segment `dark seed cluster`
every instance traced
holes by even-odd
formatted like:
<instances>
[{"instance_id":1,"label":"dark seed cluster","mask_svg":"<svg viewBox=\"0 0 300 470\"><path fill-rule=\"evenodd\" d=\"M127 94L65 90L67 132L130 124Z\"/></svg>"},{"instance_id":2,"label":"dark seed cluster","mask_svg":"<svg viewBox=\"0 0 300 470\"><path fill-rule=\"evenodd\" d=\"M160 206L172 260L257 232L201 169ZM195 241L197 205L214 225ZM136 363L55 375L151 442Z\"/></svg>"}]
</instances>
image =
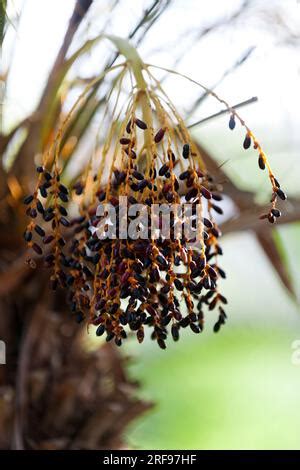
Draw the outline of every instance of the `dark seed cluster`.
<instances>
[{"instance_id":1,"label":"dark seed cluster","mask_svg":"<svg viewBox=\"0 0 300 470\"><path fill-rule=\"evenodd\" d=\"M220 243L221 232L214 217L223 214L221 187L208 172L198 149L192 141L187 129L170 102L166 102L167 110L150 86L148 93L138 89L132 92L131 100L126 111L123 124L115 117L109 125L102 142L100 160L97 168L89 162L76 183L70 189L63 183L64 175L59 164L59 141L55 139L53 163L50 169L48 163L37 168L37 185L33 193L25 198L26 211L30 221L24 233L24 239L35 255L27 263L34 268L36 258L51 270L50 280L52 289L63 288L66 292L71 310L77 322L85 321L96 328L96 334L120 346L128 334L135 335L139 344L144 341L146 326L151 330L151 338L164 350L170 335L176 342L185 328L198 335L204 329L204 315L216 313L214 331L218 332L226 320L225 308L227 300L219 289L219 281L227 276L218 263L223 253ZM281 214L275 206L277 198L285 199L285 195L273 174L261 147L248 128L243 145L246 150L252 145L259 151L259 168L268 168L273 190L271 211L265 216L272 224ZM151 211L155 203L167 207L174 204L180 205L189 203L193 211L188 221L195 232L186 231L186 214L170 214L170 233L167 238L161 232L163 224L162 213L154 216ZM116 232L114 237L104 236L111 226L106 213L97 212L98 207L108 203L115 209L116 219L114 223ZM139 214L132 216L130 210L136 203L143 204L149 224L145 227L138 223ZM121 236L121 227L127 226L136 221L136 232L143 232L143 236ZM229 123L230 130L235 129L237 114L232 110ZM120 202L122 197L127 199L127 210L124 215ZM157 235L153 235L153 224Z\"/></svg>"},{"instance_id":2,"label":"dark seed cluster","mask_svg":"<svg viewBox=\"0 0 300 470\"><path fill-rule=\"evenodd\" d=\"M85 320L96 327L96 336L105 335L106 341L114 341L119 347L129 332L135 334L139 343L144 341L146 327L151 329L151 338L156 341L160 348L165 349L168 334L177 342L183 329L187 328L198 335L204 328L204 310L219 309L214 331L218 331L227 318L223 309L228 300L218 291L218 278L225 278L225 271L219 267L218 258L223 253L218 240L221 234L212 213L222 214L220 188L204 168L200 168L200 158L190 139L186 129L182 129L182 136L175 138L165 116L162 126L155 132L151 125L138 118L132 110L125 123L117 144L119 163L113 162L109 180L103 183L97 177L93 178L94 190L93 201L86 207L81 202L87 189L86 181L77 181L70 193L60 180L59 172L55 169L51 172L42 167L38 167L38 189L24 200L31 220L24 234L25 241L39 257L43 256L44 265L51 269L51 287L55 290L58 286L66 290L71 309L78 322ZM199 244L191 249L184 231L181 237L177 237L178 223L183 225L184 220L176 220L174 214L170 220L170 238L153 238L150 232L146 239L136 238L120 239L118 230L124 215L120 215L119 196L127 196L128 212L131 204L144 204L150 210L153 204L179 204L190 203L195 213L198 205L201 211ZM96 208L99 203L109 203L115 208L117 216L117 235L115 239L99 238L97 229L103 217L97 216ZM136 155L141 155L147 131L151 157L146 165ZM77 217L68 218L68 201L76 201L80 209ZM160 215L155 222L158 229L162 227ZM126 213L126 222L130 223L134 218ZM202 215L205 207L206 216Z\"/></svg>"}]
</instances>

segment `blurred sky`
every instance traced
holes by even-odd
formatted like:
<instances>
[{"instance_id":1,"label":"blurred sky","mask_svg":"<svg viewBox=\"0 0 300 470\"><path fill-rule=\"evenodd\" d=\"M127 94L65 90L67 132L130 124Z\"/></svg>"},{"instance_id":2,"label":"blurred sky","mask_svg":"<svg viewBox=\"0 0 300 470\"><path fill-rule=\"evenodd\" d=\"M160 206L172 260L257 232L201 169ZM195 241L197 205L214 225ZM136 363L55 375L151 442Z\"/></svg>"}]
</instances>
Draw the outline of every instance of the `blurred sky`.
<instances>
[{"instance_id":1,"label":"blurred sky","mask_svg":"<svg viewBox=\"0 0 300 470\"><path fill-rule=\"evenodd\" d=\"M242 0L210 0L173 0L170 7L150 31L140 49L140 53L146 62L173 68L209 86L214 85L227 70L251 47L255 48L247 62L223 80L215 90L233 104L257 95L259 102L244 109L241 113L263 143L267 153L276 154L273 159L274 170L282 174L281 180L293 192L300 192L296 167L299 158L300 128L299 106L300 98L299 76L300 72L300 3L295 0L252 0L241 17L226 26L226 20L239 10ZM13 19L16 11L22 12L20 24L17 30L17 42L13 51L5 46L2 60L4 68L13 57L7 92L4 126L9 127L33 110L63 37L67 23L74 5L74 0L11 0L9 14ZM110 17L110 9L115 2L109 1L96 1L90 12L88 25L78 31L76 44L81 46L83 39L97 36L105 24L107 32L125 36L132 27L143 10L150 3L143 0L120 1ZM241 184L246 183L249 168L247 162L240 171L235 168L240 156L237 152L240 136L236 132L233 138L227 131L227 116L195 129L204 143L209 142L211 150L220 161L230 160L226 167L240 176ZM176 76L169 76L164 84L167 91L189 122L220 110L219 105L211 98L207 99L198 111L191 117L188 112L191 104L201 93L201 89ZM105 56L101 45L89 54L88 60L81 61L74 69L79 75L89 77L96 73ZM204 29L225 20L225 24L218 27L199 41L197 39ZM12 29L5 41L8 46L14 33ZM105 48L112 52L112 46L106 43ZM218 132L220 139L211 138ZM159 71L154 71L158 76L165 75Z\"/></svg>"},{"instance_id":2,"label":"blurred sky","mask_svg":"<svg viewBox=\"0 0 300 470\"><path fill-rule=\"evenodd\" d=\"M258 118L260 118L263 107L268 108L268 119L271 127L283 121L294 131L295 120L299 121L296 105L300 98L299 83L300 58L296 48L300 46L300 37L293 44L291 34L297 36L300 26L300 3L295 0L253 0L243 16L228 26L221 26L198 43L197 37L204 29L219 20L229 18L242 4L242 0L210 0L173 0L169 8L151 30L140 49L143 58L147 61L170 68L180 56L176 69L207 85L213 85L225 70L250 47L256 47L256 51L245 65L238 72L233 74L219 87L219 91L234 102L256 95L263 101ZM13 58L13 65L10 78L8 103L19 116L28 113L34 106L65 31L66 25L74 5L74 0L11 0L9 13L13 17L14 11L23 12L17 34L18 39ZM134 24L142 11L150 3L143 0L120 1L108 23L106 30L124 37ZM109 7L115 2L103 1L96 1L90 13L90 25L79 32L79 36L95 37L109 18ZM189 103L198 90L177 78L172 80L172 93L182 105ZM92 53L89 61L84 63L82 73L96 72L100 57ZM11 59L11 50L4 48L3 64ZM215 108L217 104L209 100L211 108ZM7 49L8 58L4 55ZM284 114L278 112L279 108Z\"/></svg>"}]
</instances>

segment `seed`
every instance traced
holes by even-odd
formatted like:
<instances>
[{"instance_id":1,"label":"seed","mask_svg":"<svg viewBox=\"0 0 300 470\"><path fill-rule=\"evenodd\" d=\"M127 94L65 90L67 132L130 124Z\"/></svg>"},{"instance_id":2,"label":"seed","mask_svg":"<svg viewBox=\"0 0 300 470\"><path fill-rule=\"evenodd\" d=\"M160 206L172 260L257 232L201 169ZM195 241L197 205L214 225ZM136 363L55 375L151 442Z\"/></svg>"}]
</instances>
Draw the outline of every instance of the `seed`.
<instances>
[{"instance_id":1,"label":"seed","mask_svg":"<svg viewBox=\"0 0 300 470\"><path fill-rule=\"evenodd\" d=\"M245 150L250 148L251 144L251 138L249 134L246 134L243 144L243 146Z\"/></svg>"},{"instance_id":2,"label":"seed","mask_svg":"<svg viewBox=\"0 0 300 470\"><path fill-rule=\"evenodd\" d=\"M169 165L167 164L162 164L164 165L160 168L159 173L160 176L164 176L169 169Z\"/></svg>"},{"instance_id":3,"label":"seed","mask_svg":"<svg viewBox=\"0 0 300 470\"><path fill-rule=\"evenodd\" d=\"M185 196L186 201L189 201L198 195L198 189L195 187L193 187L193 188L189 190Z\"/></svg>"},{"instance_id":4,"label":"seed","mask_svg":"<svg viewBox=\"0 0 300 470\"><path fill-rule=\"evenodd\" d=\"M156 312L152 305L147 305L146 308L147 312L152 316L154 317L156 316Z\"/></svg>"},{"instance_id":5,"label":"seed","mask_svg":"<svg viewBox=\"0 0 300 470\"><path fill-rule=\"evenodd\" d=\"M188 159L190 154L190 148L189 144L184 144L183 146L182 155L184 159Z\"/></svg>"},{"instance_id":6,"label":"seed","mask_svg":"<svg viewBox=\"0 0 300 470\"><path fill-rule=\"evenodd\" d=\"M212 195L212 199L214 199L216 201L222 201L223 199L223 197L219 194L217 194L213 193Z\"/></svg>"},{"instance_id":7,"label":"seed","mask_svg":"<svg viewBox=\"0 0 300 470\"><path fill-rule=\"evenodd\" d=\"M127 334L126 334L125 330L123 330L120 332L120 336L125 339L127 338Z\"/></svg>"},{"instance_id":8,"label":"seed","mask_svg":"<svg viewBox=\"0 0 300 470\"><path fill-rule=\"evenodd\" d=\"M135 120L136 125L141 129L144 130L148 129L147 128L147 124L141 120L137 118Z\"/></svg>"},{"instance_id":9,"label":"seed","mask_svg":"<svg viewBox=\"0 0 300 470\"><path fill-rule=\"evenodd\" d=\"M144 329L142 328L138 330L136 335L137 337L138 342L141 343L143 342L144 338Z\"/></svg>"},{"instance_id":10,"label":"seed","mask_svg":"<svg viewBox=\"0 0 300 470\"><path fill-rule=\"evenodd\" d=\"M160 348L164 350L165 348L166 350L166 345L163 339L159 338L158 337L157 342Z\"/></svg>"},{"instance_id":11,"label":"seed","mask_svg":"<svg viewBox=\"0 0 300 470\"><path fill-rule=\"evenodd\" d=\"M119 308L119 304L117 303L115 303L109 308L109 312L112 316L113 315L117 312Z\"/></svg>"},{"instance_id":12,"label":"seed","mask_svg":"<svg viewBox=\"0 0 300 470\"><path fill-rule=\"evenodd\" d=\"M258 164L260 169L263 170L265 169L265 165L264 156L263 158L262 154L260 154L258 160Z\"/></svg>"},{"instance_id":13,"label":"seed","mask_svg":"<svg viewBox=\"0 0 300 470\"><path fill-rule=\"evenodd\" d=\"M287 197L283 190L279 188L277 188L276 191L277 194L281 200L286 200L287 198Z\"/></svg>"},{"instance_id":14,"label":"seed","mask_svg":"<svg viewBox=\"0 0 300 470\"><path fill-rule=\"evenodd\" d=\"M67 211L63 206L59 205L59 211L61 215L66 216L68 215Z\"/></svg>"},{"instance_id":15,"label":"seed","mask_svg":"<svg viewBox=\"0 0 300 470\"><path fill-rule=\"evenodd\" d=\"M137 186L137 187L139 191L143 191L148 184L148 181L144 179L145 180L140 181Z\"/></svg>"},{"instance_id":16,"label":"seed","mask_svg":"<svg viewBox=\"0 0 300 470\"><path fill-rule=\"evenodd\" d=\"M66 194L63 192L59 192L58 195L61 200L66 203L68 202L68 198L67 194Z\"/></svg>"},{"instance_id":17,"label":"seed","mask_svg":"<svg viewBox=\"0 0 300 470\"><path fill-rule=\"evenodd\" d=\"M201 332L200 328L198 328L200 327L194 324L195 323L190 323L190 327L193 332L197 334Z\"/></svg>"},{"instance_id":18,"label":"seed","mask_svg":"<svg viewBox=\"0 0 300 470\"><path fill-rule=\"evenodd\" d=\"M96 254L92 257L92 263L95 265L97 265L98 261L99 263L100 258L100 254L98 253Z\"/></svg>"},{"instance_id":19,"label":"seed","mask_svg":"<svg viewBox=\"0 0 300 470\"><path fill-rule=\"evenodd\" d=\"M38 255L42 255L43 252L41 248L37 243L33 243L32 248Z\"/></svg>"},{"instance_id":20,"label":"seed","mask_svg":"<svg viewBox=\"0 0 300 470\"><path fill-rule=\"evenodd\" d=\"M132 197L134 196L129 196L128 201L130 204L136 204L137 202L136 198Z\"/></svg>"},{"instance_id":21,"label":"seed","mask_svg":"<svg viewBox=\"0 0 300 470\"><path fill-rule=\"evenodd\" d=\"M223 210L218 206L214 204L213 203L211 207L216 211L214 212L216 212L221 215L223 214Z\"/></svg>"},{"instance_id":22,"label":"seed","mask_svg":"<svg viewBox=\"0 0 300 470\"><path fill-rule=\"evenodd\" d=\"M219 254L220 256L223 255L223 251L221 247L218 245L215 246L218 256Z\"/></svg>"},{"instance_id":23,"label":"seed","mask_svg":"<svg viewBox=\"0 0 300 470\"><path fill-rule=\"evenodd\" d=\"M272 224L274 224L276 222L276 218L270 213L269 215L268 213L268 221Z\"/></svg>"},{"instance_id":24,"label":"seed","mask_svg":"<svg viewBox=\"0 0 300 470\"><path fill-rule=\"evenodd\" d=\"M130 139L126 138L124 138L124 137L120 139L120 144L124 145L128 145L131 141Z\"/></svg>"},{"instance_id":25,"label":"seed","mask_svg":"<svg viewBox=\"0 0 300 470\"><path fill-rule=\"evenodd\" d=\"M129 120L126 126L126 131L127 133L131 133L131 120Z\"/></svg>"},{"instance_id":26,"label":"seed","mask_svg":"<svg viewBox=\"0 0 300 470\"><path fill-rule=\"evenodd\" d=\"M51 263L53 262L55 258L53 254L50 254L46 255L44 259L46 263Z\"/></svg>"},{"instance_id":27,"label":"seed","mask_svg":"<svg viewBox=\"0 0 300 470\"><path fill-rule=\"evenodd\" d=\"M175 324L173 324L171 328L171 333L174 341L178 341L179 339L179 330L177 325Z\"/></svg>"},{"instance_id":28,"label":"seed","mask_svg":"<svg viewBox=\"0 0 300 470\"><path fill-rule=\"evenodd\" d=\"M154 137L155 144L156 143L160 143L163 138L165 133L165 129L161 128L161 130L160 128Z\"/></svg>"},{"instance_id":29,"label":"seed","mask_svg":"<svg viewBox=\"0 0 300 470\"><path fill-rule=\"evenodd\" d=\"M210 266L208 268L208 272L209 276L213 278L217 278L217 274L215 270Z\"/></svg>"},{"instance_id":30,"label":"seed","mask_svg":"<svg viewBox=\"0 0 300 470\"><path fill-rule=\"evenodd\" d=\"M180 326L184 328L185 328L189 325L190 321L189 317L185 317L181 319L180 322Z\"/></svg>"},{"instance_id":31,"label":"seed","mask_svg":"<svg viewBox=\"0 0 300 470\"><path fill-rule=\"evenodd\" d=\"M73 285L75 278L71 275L67 275L67 277L66 282L68 286L69 286Z\"/></svg>"},{"instance_id":32,"label":"seed","mask_svg":"<svg viewBox=\"0 0 300 470\"><path fill-rule=\"evenodd\" d=\"M112 332L111 332L107 334L106 341L107 342L111 341L115 336L116 335Z\"/></svg>"},{"instance_id":33,"label":"seed","mask_svg":"<svg viewBox=\"0 0 300 470\"><path fill-rule=\"evenodd\" d=\"M122 342L121 338L115 338L115 342L116 346L120 347L121 345L122 347Z\"/></svg>"},{"instance_id":34,"label":"seed","mask_svg":"<svg viewBox=\"0 0 300 470\"><path fill-rule=\"evenodd\" d=\"M142 180L144 179L144 175L138 171L136 169L133 173L133 176L138 180Z\"/></svg>"},{"instance_id":35,"label":"seed","mask_svg":"<svg viewBox=\"0 0 300 470\"><path fill-rule=\"evenodd\" d=\"M44 244L48 244L52 242L54 240L54 236L53 235L49 235L43 238L43 242Z\"/></svg>"},{"instance_id":36,"label":"seed","mask_svg":"<svg viewBox=\"0 0 300 470\"><path fill-rule=\"evenodd\" d=\"M228 302L226 297L220 294L218 296L220 301L224 304L227 304Z\"/></svg>"},{"instance_id":37,"label":"seed","mask_svg":"<svg viewBox=\"0 0 300 470\"><path fill-rule=\"evenodd\" d=\"M23 199L23 203L26 205L28 205L32 202L34 198L33 195L29 195L27 196Z\"/></svg>"},{"instance_id":38,"label":"seed","mask_svg":"<svg viewBox=\"0 0 300 470\"><path fill-rule=\"evenodd\" d=\"M191 176L187 179L186 184L186 186L189 188L193 186L194 184L194 178L195 177Z\"/></svg>"},{"instance_id":39,"label":"seed","mask_svg":"<svg viewBox=\"0 0 300 470\"><path fill-rule=\"evenodd\" d=\"M156 258L157 262L164 268L166 269L168 266L167 260L163 257L165 256L159 255Z\"/></svg>"},{"instance_id":40,"label":"seed","mask_svg":"<svg viewBox=\"0 0 300 470\"><path fill-rule=\"evenodd\" d=\"M219 321L217 321L214 326L213 331L216 333L220 330L221 324Z\"/></svg>"},{"instance_id":41,"label":"seed","mask_svg":"<svg viewBox=\"0 0 300 470\"><path fill-rule=\"evenodd\" d=\"M220 275L224 280L226 278L226 274L224 270L221 268L219 267L217 268Z\"/></svg>"},{"instance_id":42,"label":"seed","mask_svg":"<svg viewBox=\"0 0 300 470\"><path fill-rule=\"evenodd\" d=\"M24 238L26 242L30 242L32 239L32 232L31 232L27 230L26 230L23 235Z\"/></svg>"},{"instance_id":43,"label":"seed","mask_svg":"<svg viewBox=\"0 0 300 470\"><path fill-rule=\"evenodd\" d=\"M63 237L60 237L58 240L59 245L62 247L66 245L66 242Z\"/></svg>"},{"instance_id":44,"label":"seed","mask_svg":"<svg viewBox=\"0 0 300 470\"><path fill-rule=\"evenodd\" d=\"M179 279L175 278L177 279L174 279L174 284L177 290L182 291L184 287L182 283Z\"/></svg>"},{"instance_id":45,"label":"seed","mask_svg":"<svg viewBox=\"0 0 300 470\"><path fill-rule=\"evenodd\" d=\"M121 283L124 284L127 282L131 274L129 271L127 271L122 275L121 279Z\"/></svg>"},{"instance_id":46,"label":"seed","mask_svg":"<svg viewBox=\"0 0 300 470\"><path fill-rule=\"evenodd\" d=\"M159 281L160 278L158 269L157 268L153 268L150 272L150 282L155 282L155 283Z\"/></svg>"},{"instance_id":47,"label":"seed","mask_svg":"<svg viewBox=\"0 0 300 470\"><path fill-rule=\"evenodd\" d=\"M174 201L175 197L173 193L170 192L166 194L165 197L168 203L172 203Z\"/></svg>"},{"instance_id":48,"label":"seed","mask_svg":"<svg viewBox=\"0 0 300 470\"><path fill-rule=\"evenodd\" d=\"M179 175L179 179L183 181L183 180L187 179L190 175L190 171L188 170L185 171Z\"/></svg>"},{"instance_id":49,"label":"seed","mask_svg":"<svg viewBox=\"0 0 300 470\"><path fill-rule=\"evenodd\" d=\"M174 187L175 191L178 191L179 187L179 183L176 177L174 175Z\"/></svg>"},{"instance_id":50,"label":"seed","mask_svg":"<svg viewBox=\"0 0 300 470\"><path fill-rule=\"evenodd\" d=\"M61 217L59 221L60 221L60 222L63 226L68 227L70 226L70 222L64 217Z\"/></svg>"},{"instance_id":51,"label":"seed","mask_svg":"<svg viewBox=\"0 0 300 470\"><path fill-rule=\"evenodd\" d=\"M52 176L49 172L45 172L44 174L44 178L48 181L51 181L52 180Z\"/></svg>"},{"instance_id":52,"label":"seed","mask_svg":"<svg viewBox=\"0 0 300 470\"><path fill-rule=\"evenodd\" d=\"M36 225L34 229L35 229L36 233L42 237L46 236L45 235L45 232L43 228L38 225Z\"/></svg>"},{"instance_id":53,"label":"seed","mask_svg":"<svg viewBox=\"0 0 300 470\"><path fill-rule=\"evenodd\" d=\"M170 161L171 159L174 164L176 160L175 154L170 150L168 150L168 158Z\"/></svg>"},{"instance_id":54,"label":"seed","mask_svg":"<svg viewBox=\"0 0 300 470\"><path fill-rule=\"evenodd\" d=\"M171 288L168 284L164 286L163 286L160 291L162 294L168 294Z\"/></svg>"},{"instance_id":55,"label":"seed","mask_svg":"<svg viewBox=\"0 0 300 470\"><path fill-rule=\"evenodd\" d=\"M31 210L30 208L29 215L31 218L35 218L37 217L37 213L36 209L32 208Z\"/></svg>"},{"instance_id":56,"label":"seed","mask_svg":"<svg viewBox=\"0 0 300 470\"><path fill-rule=\"evenodd\" d=\"M39 189L40 193L42 197L46 198L48 194L47 195L47 191L45 187L44 186L40 186Z\"/></svg>"},{"instance_id":57,"label":"seed","mask_svg":"<svg viewBox=\"0 0 300 470\"><path fill-rule=\"evenodd\" d=\"M229 123L229 127L232 131L234 129L236 125L235 118L234 114L233 113L230 117Z\"/></svg>"},{"instance_id":58,"label":"seed","mask_svg":"<svg viewBox=\"0 0 300 470\"><path fill-rule=\"evenodd\" d=\"M279 218L281 215L281 213L278 209L274 208L272 210L271 208L271 213L272 213L274 217Z\"/></svg>"},{"instance_id":59,"label":"seed","mask_svg":"<svg viewBox=\"0 0 300 470\"><path fill-rule=\"evenodd\" d=\"M160 325L164 327L166 326L170 323L171 319L171 316L167 315L166 316L162 318L160 324L162 324Z\"/></svg>"},{"instance_id":60,"label":"seed","mask_svg":"<svg viewBox=\"0 0 300 470\"><path fill-rule=\"evenodd\" d=\"M228 318L227 317L227 316L224 310L221 306L219 306L220 316L221 317L224 319Z\"/></svg>"},{"instance_id":61,"label":"seed","mask_svg":"<svg viewBox=\"0 0 300 470\"><path fill-rule=\"evenodd\" d=\"M206 198L206 199L210 199L212 198L212 194L203 186L202 185L200 191L202 195L202 196Z\"/></svg>"},{"instance_id":62,"label":"seed","mask_svg":"<svg viewBox=\"0 0 300 470\"><path fill-rule=\"evenodd\" d=\"M103 335L105 331L105 326L104 324L100 324L97 328L96 331L96 335L99 336Z\"/></svg>"},{"instance_id":63,"label":"seed","mask_svg":"<svg viewBox=\"0 0 300 470\"><path fill-rule=\"evenodd\" d=\"M68 193L68 189L62 184L59 185L59 190L63 193L67 195Z\"/></svg>"},{"instance_id":64,"label":"seed","mask_svg":"<svg viewBox=\"0 0 300 470\"><path fill-rule=\"evenodd\" d=\"M278 180L274 177L274 183L277 188L280 188L280 184Z\"/></svg>"},{"instance_id":65,"label":"seed","mask_svg":"<svg viewBox=\"0 0 300 470\"><path fill-rule=\"evenodd\" d=\"M45 212L44 216L44 220L47 222L51 221L55 216L56 215L52 212Z\"/></svg>"},{"instance_id":66,"label":"seed","mask_svg":"<svg viewBox=\"0 0 300 470\"><path fill-rule=\"evenodd\" d=\"M138 184L134 183L132 183L131 182L130 187L133 191L138 191L139 189Z\"/></svg>"},{"instance_id":67,"label":"seed","mask_svg":"<svg viewBox=\"0 0 300 470\"><path fill-rule=\"evenodd\" d=\"M47 189L51 187L52 186L51 182L47 181L43 183L43 185L45 189Z\"/></svg>"},{"instance_id":68,"label":"seed","mask_svg":"<svg viewBox=\"0 0 300 470\"><path fill-rule=\"evenodd\" d=\"M213 226L212 222L208 219L204 217L203 220L204 225L208 228L212 228Z\"/></svg>"},{"instance_id":69,"label":"seed","mask_svg":"<svg viewBox=\"0 0 300 470\"><path fill-rule=\"evenodd\" d=\"M38 212L43 215L45 211L44 212L44 208L40 200L38 198L36 202L36 207Z\"/></svg>"},{"instance_id":70,"label":"seed","mask_svg":"<svg viewBox=\"0 0 300 470\"><path fill-rule=\"evenodd\" d=\"M75 194L78 195L82 194L83 190L83 187L81 182L79 181L74 184L72 189L75 190Z\"/></svg>"}]
</instances>

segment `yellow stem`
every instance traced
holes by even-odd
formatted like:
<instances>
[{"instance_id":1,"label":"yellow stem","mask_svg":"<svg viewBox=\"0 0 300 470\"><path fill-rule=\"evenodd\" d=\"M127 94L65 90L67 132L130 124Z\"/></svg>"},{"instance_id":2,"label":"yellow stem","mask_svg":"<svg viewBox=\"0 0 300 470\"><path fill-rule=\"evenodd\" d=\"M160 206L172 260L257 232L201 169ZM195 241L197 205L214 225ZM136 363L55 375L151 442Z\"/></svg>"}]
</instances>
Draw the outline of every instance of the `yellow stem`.
<instances>
[{"instance_id":1,"label":"yellow stem","mask_svg":"<svg viewBox=\"0 0 300 470\"><path fill-rule=\"evenodd\" d=\"M137 51L127 40L114 36L108 35L107 38L113 42L121 54L126 58L128 66L131 67L136 83L138 91L138 97L140 100L141 110L142 108L143 121L147 124L147 128L144 132L144 145L146 150L147 160L147 169L149 170L151 166L152 152L152 138L153 126L151 106L147 84L143 75L143 70L145 69L145 65Z\"/></svg>"}]
</instances>

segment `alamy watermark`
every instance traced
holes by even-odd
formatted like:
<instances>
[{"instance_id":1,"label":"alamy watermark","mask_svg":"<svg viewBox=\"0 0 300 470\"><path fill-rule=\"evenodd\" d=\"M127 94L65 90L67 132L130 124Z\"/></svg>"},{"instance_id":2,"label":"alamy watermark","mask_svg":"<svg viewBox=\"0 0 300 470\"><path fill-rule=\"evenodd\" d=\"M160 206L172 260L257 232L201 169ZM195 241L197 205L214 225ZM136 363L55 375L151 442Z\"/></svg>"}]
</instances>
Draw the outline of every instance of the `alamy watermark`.
<instances>
[{"instance_id":1,"label":"alamy watermark","mask_svg":"<svg viewBox=\"0 0 300 470\"><path fill-rule=\"evenodd\" d=\"M145 204L135 203L128 205L128 201L126 196L120 196L117 207L110 203L105 203L98 205L96 213L97 219L97 223L90 227L90 231L100 239L129 239L133 240L142 239L170 239L185 240L186 244L189 248L199 247L199 243L203 238L203 233L204 227L200 204L193 204L189 203L179 204L152 204L149 206Z\"/></svg>"}]
</instances>

